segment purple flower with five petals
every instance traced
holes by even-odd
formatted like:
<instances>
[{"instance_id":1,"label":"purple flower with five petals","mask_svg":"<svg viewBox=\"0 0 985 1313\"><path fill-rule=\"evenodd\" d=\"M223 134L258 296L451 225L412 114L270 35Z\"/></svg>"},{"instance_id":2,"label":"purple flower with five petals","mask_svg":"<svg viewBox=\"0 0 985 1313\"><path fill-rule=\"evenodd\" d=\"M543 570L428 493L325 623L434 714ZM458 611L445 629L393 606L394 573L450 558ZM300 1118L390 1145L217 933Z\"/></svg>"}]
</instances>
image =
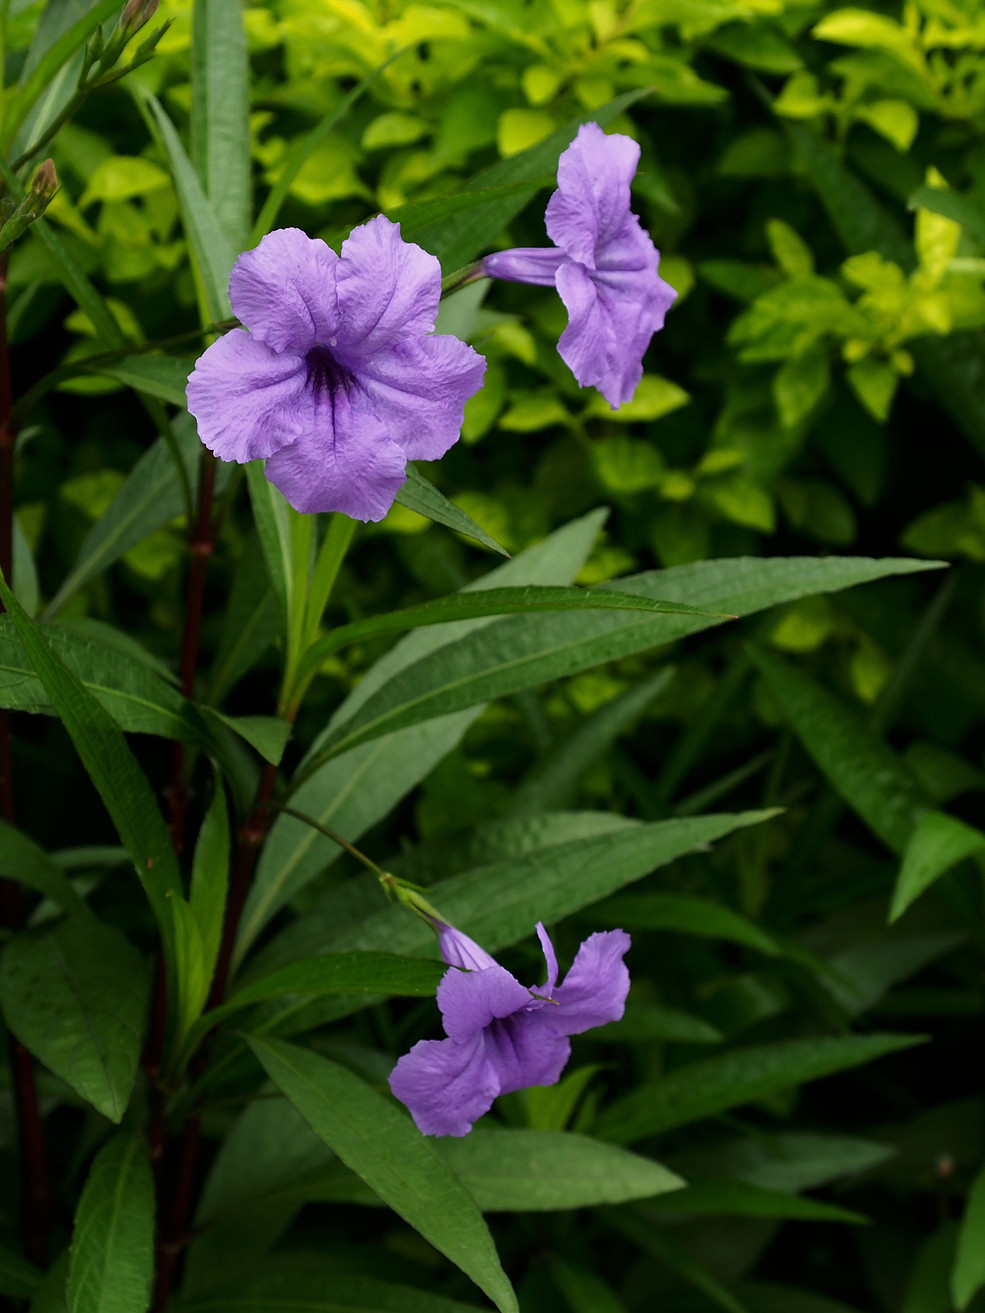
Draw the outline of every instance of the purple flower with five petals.
<instances>
[{"instance_id":1,"label":"purple flower with five petals","mask_svg":"<svg viewBox=\"0 0 985 1313\"><path fill-rule=\"evenodd\" d=\"M558 188L547 205L545 224L554 248L516 248L491 254L481 262L480 272L499 279L556 287L570 318L557 347L580 385L596 387L614 409L631 399L642 376L642 359L653 334L663 327L665 314L677 295L673 288L658 276L659 253L630 207L630 183L638 164L641 149L635 141L621 134L606 135L597 123L582 124L574 141L559 157Z\"/></svg>"},{"instance_id":2,"label":"purple flower with five petals","mask_svg":"<svg viewBox=\"0 0 985 1313\"><path fill-rule=\"evenodd\" d=\"M359 520L379 520L386 514L405 479L407 460L440 458L460 436L464 403L481 387L486 361L454 336L433 335L441 288L440 264L432 255L401 238L399 225L379 216L351 232L338 255L323 242L292 228L273 231L237 260L230 279L230 298L235 312L249 332L236 328L212 344L197 362L187 384L188 408L197 420L201 440L217 457L241 463L264 457L266 474L299 512L340 511Z\"/></svg>"},{"instance_id":3,"label":"purple flower with five petals","mask_svg":"<svg viewBox=\"0 0 985 1313\"><path fill-rule=\"evenodd\" d=\"M465 1136L499 1095L531 1086L555 1084L570 1057L570 1036L621 1018L630 984L623 958L632 941L622 929L596 933L583 942L564 981L558 985L558 966L554 948L541 922L536 927L547 965L547 980L542 986L528 990L476 943L455 928L430 918L438 929L442 957L452 967L438 985L437 1000L448 1039L420 1041L398 1061L389 1079L392 1092L407 1106L422 1134Z\"/></svg>"}]
</instances>

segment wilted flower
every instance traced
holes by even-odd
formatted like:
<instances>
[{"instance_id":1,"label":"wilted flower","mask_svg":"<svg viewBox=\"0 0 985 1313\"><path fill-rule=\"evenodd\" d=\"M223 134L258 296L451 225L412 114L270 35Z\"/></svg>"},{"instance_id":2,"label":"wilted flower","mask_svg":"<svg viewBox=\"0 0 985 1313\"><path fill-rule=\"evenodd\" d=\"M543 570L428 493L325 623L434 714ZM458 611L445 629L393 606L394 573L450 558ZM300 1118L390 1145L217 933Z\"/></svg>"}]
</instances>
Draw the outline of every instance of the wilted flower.
<instances>
[{"instance_id":1,"label":"wilted flower","mask_svg":"<svg viewBox=\"0 0 985 1313\"><path fill-rule=\"evenodd\" d=\"M241 463L265 457L267 476L299 512L341 511L359 520L379 520L386 514L406 476L407 460L439 458L459 438L465 401L480 388L486 361L456 337L432 335L440 296L440 265L432 255L401 239L399 226L380 216L351 232L338 257L326 244L294 228L274 231L236 261L229 284L233 308L249 332L236 328L211 345L197 363L187 385L188 404L204 444L219 457Z\"/></svg>"},{"instance_id":2,"label":"wilted flower","mask_svg":"<svg viewBox=\"0 0 985 1313\"><path fill-rule=\"evenodd\" d=\"M642 359L653 333L663 327L665 315L677 292L658 276L659 253L630 207L630 183L638 164L641 149L633 139L620 134L606 135L597 123L582 124L573 143L559 156L557 189L548 204L544 223L554 248L516 248L488 255L481 263L481 273L511 281L556 286L570 320L557 347L581 386L595 385L614 409L631 399L642 376Z\"/></svg>"},{"instance_id":3,"label":"wilted flower","mask_svg":"<svg viewBox=\"0 0 985 1313\"><path fill-rule=\"evenodd\" d=\"M583 942L563 983L557 984L558 966L554 948L541 922L536 927L547 965L547 980L542 986L528 990L467 935L436 921L442 955L451 967L438 985L437 1000L448 1039L420 1041L398 1061L390 1077L390 1089L408 1108L423 1134L465 1136L498 1095L533 1085L555 1084L570 1056L569 1036L621 1018L629 988L629 973L622 959L632 941L622 929L596 933Z\"/></svg>"}]
</instances>

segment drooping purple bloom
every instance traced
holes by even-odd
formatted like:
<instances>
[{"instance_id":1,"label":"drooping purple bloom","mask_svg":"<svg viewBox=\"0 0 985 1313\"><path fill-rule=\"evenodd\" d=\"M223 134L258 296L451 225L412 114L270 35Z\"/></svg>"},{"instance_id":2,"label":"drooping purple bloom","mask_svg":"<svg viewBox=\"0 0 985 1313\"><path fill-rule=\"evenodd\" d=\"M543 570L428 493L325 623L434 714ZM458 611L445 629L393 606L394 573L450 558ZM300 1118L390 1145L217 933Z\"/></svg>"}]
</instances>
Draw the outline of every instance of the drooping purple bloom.
<instances>
[{"instance_id":1,"label":"drooping purple bloom","mask_svg":"<svg viewBox=\"0 0 985 1313\"><path fill-rule=\"evenodd\" d=\"M451 967L440 982L436 995L447 1039L420 1041L398 1061L390 1077L391 1090L409 1109L422 1134L465 1136L501 1093L557 1082L570 1056L570 1036L622 1017L630 981L623 958L630 946L630 936L622 930L595 933L583 942L563 983L557 984L558 966L554 948L541 922L536 927L547 965L546 983L529 990L470 938L450 926L436 922L442 955Z\"/></svg>"},{"instance_id":2,"label":"drooping purple bloom","mask_svg":"<svg viewBox=\"0 0 985 1313\"><path fill-rule=\"evenodd\" d=\"M200 438L217 457L241 463L265 457L265 473L299 512L340 511L359 520L379 520L386 514L406 476L407 460L440 458L460 436L465 401L481 387L485 359L455 337L433 334L441 287L440 263L418 246L401 240L400 227L381 216L355 229L342 245L341 255L297 229L275 230L237 260L229 282L232 307L249 332L236 328L212 344L199 359L187 385L188 408L197 419Z\"/></svg>"},{"instance_id":3,"label":"drooping purple bloom","mask_svg":"<svg viewBox=\"0 0 985 1313\"><path fill-rule=\"evenodd\" d=\"M614 409L631 399L642 376L642 359L653 334L663 327L665 315L677 292L658 276L659 253L630 207L630 183L638 164L641 149L635 141L621 134L606 135L597 123L582 124L574 141L559 157L558 188L547 205L545 224L554 248L516 248L491 254L482 261L481 272L504 280L556 286L570 319L557 347L580 385L596 387Z\"/></svg>"}]
</instances>

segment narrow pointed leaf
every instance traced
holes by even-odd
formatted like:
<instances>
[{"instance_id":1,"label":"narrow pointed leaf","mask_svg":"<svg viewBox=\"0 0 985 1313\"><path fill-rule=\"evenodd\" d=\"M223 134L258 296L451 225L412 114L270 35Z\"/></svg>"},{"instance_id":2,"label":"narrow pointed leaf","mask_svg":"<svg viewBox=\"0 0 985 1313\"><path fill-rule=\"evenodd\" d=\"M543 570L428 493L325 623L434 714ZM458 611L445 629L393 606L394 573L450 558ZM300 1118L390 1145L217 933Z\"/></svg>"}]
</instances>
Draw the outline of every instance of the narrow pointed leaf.
<instances>
[{"instance_id":1,"label":"narrow pointed leaf","mask_svg":"<svg viewBox=\"0 0 985 1313\"><path fill-rule=\"evenodd\" d=\"M67 1290L68 1313L145 1313L150 1301L154 1264L154 1189L147 1147L141 1139L120 1133L100 1150L89 1172L75 1216Z\"/></svg>"},{"instance_id":2,"label":"narrow pointed leaf","mask_svg":"<svg viewBox=\"0 0 985 1313\"><path fill-rule=\"evenodd\" d=\"M734 831L769 819L775 812L763 811L677 819L610 831L479 866L431 885L428 897L449 919L492 952L530 937L538 919L548 924L562 919L685 854L700 849ZM435 953L435 935L426 923L380 903L376 877L352 882L332 891L282 934L259 956L253 970L316 953L381 949L401 953Z\"/></svg>"},{"instance_id":3,"label":"narrow pointed leaf","mask_svg":"<svg viewBox=\"0 0 985 1313\"><path fill-rule=\"evenodd\" d=\"M870 1034L787 1040L761 1046L740 1049L679 1068L657 1080L642 1086L608 1106L595 1126L598 1134L617 1143L629 1143L710 1117L793 1086L855 1067L924 1042L922 1035Z\"/></svg>"},{"instance_id":4,"label":"narrow pointed leaf","mask_svg":"<svg viewBox=\"0 0 985 1313\"><path fill-rule=\"evenodd\" d=\"M12 91L3 119L4 140L9 144L12 137L37 99L46 89L61 69L86 43L97 27L119 10L119 0L100 0L79 18L68 30L61 34L33 66L19 87Z\"/></svg>"},{"instance_id":5,"label":"narrow pointed leaf","mask_svg":"<svg viewBox=\"0 0 985 1313\"><path fill-rule=\"evenodd\" d=\"M496 621L395 674L391 681L371 694L343 723L335 722L297 778L302 779L330 755L399 728L570 675L594 665L655 647L724 622L716 617L745 615L800 597L832 591L883 576L908 573L928 567L925 562L832 558L731 559L656 571L619 580L618 591L666 601L682 600L705 615L656 615L643 618L626 612L508 617Z\"/></svg>"},{"instance_id":6,"label":"narrow pointed leaf","mask_svg":"<svg viewBox=\"0 0 985 1313\"><path fill-rule=\"evenodd\" d=\"M500 1264L490 1234L472 1198L403 1111L343 1067L309 1051L279 1042L253 1037L249 1042L260 1063L319 1137L393 1209L477 1284L503 1313L519 1313L516 1297Z\"/></svg>"},{"instance_id":7,"label":"narrow pointed leaf","mask_svg":"<svg viewBox=\"0 0 985 1313\"><path fill-rule=\"evenodd\" d=\"M930 809L921 815L905 849L903 861L893 898L889 919L892 923L932 884L955 865L985 848L985 833L945 813Z\"/></svg>"},{"instance_id":8,"label":"narrow pointed leaf","mask_svg":"<svg viewBox=\"0 0 985 1313\"><path fill-rule=\"evenodd\" d=\"M152 354L135 354L110 362L97 363L87 367L84 360L79 362L79 366L113 379L129 387L182 409L186 406L185 384L193 365L193 360Z\"/></svg>"},{"instance_id":9,"label":"narrow pointed leaf","mask_svg":"<svg viewBox=\"0 0 985 1313\"><path fill-rule=\"evenodd\" d=\"M57 656L44 634L25 613L4 582L0 578L0 598L50 700L70 736L86 770L101 797L126 848L157 919L166 946L171 944L171 922L165 899L168 891L180 891L180 878L170 837L151 787L126 742L122 731L101 704Z\"/></svg>"},{"instance_id":10,"label":"narrow pointed leaf","mask_svg":"<svg viewBox=\"0 0 985 1313\"><path fill-rule=\"evenodd\" d=\"M205 305L211 322L218 323L233 315L228 294L228 283L236 252L222 228L189 159L173 124L155 96L138 86L133 92L151 130L162 148L170 166L191 254L200 277Z\"/></svg>"},{"instance_id":11,"label":"narrow pointed leaf","mask_svg":"<svg viewBox=\"0 0 985 1313\"><path fill-rule=\"evenodd\" d=\"M911 772L876 732L867 727L859 716L805 673L762 649L753 649L753 658L803 745L843 800L852 807L882 840L896 852L904 852L921 814L930 804Z\"/></svg>"},{"instance_id":12,"label":"narrow pointed leaf","mask_svg":"<svg viewBox=\"0 0 985 1313\"><path fill-rule=\"evenodd\" d=\"M0 959L0 1001L9 1029L45 1065L111 1121L119 1123L126 1108L139 1062L147 977L143 958L118 929L103 924L84 911L43 933L23 932L6 944Z\"/></svg>"},{"instance_id":13,"label":"narrow pointed leaf","mask_svg":"<svg viewBox=\"0 0 985 1313\"><path fill-rule=\"evenodd\" d=\"M218 771L214 775L213 797L203 821L195 847L189 898L189 905L201 933L206 973L210 978L218 953L225 911L230 859L230 837L228 812L222 778Z\"/></svg>"},{"instance_id":14,"label":"narrow pointed leaf","mask_svg":"<svg viewBox=\"0 0 985 1313\"><path fill-rule=\"evenodd\" d=\"M433 521L473 539L490 550L507 557L509 553L467 515L452 503L429 482L412 463L407 465L407 480L396 495L396 502Z\"/></svg>"},{"instance_id":15,"label":"narrow pointed leaf","mask_svg":"<svg viewBox=\"0 0 985 1313\"><path fill-rule=\"evenodd\" d=\"M951 1284L954 1301L959 1310L966 1309L978 1291L985 1287L985 1245L982 1240L985 1235L985 1167L976 1176L968 1194L964 1213L958 1234L957 1246Z\"/></svg>"},{"instance_id":16,"label":"narrow pointed leaf","mask_svg":"<svg viewBox=\"0 0 985 1313\"><path fill-rule=\"evenodd\" d=\"M605 589L529 585L521 588L498 588L451 594L403 610L366 618L337 628L313 645L307 654L301 668L301 675L313 670L335 652L352 643L380 635L465 619L487 616L597 610L614 610L708 616L697 608L675 601L668 601ZM732 618L719 615L707 618Z\"/></svg>"},{"instance_id":17,"label":"narrow pointed leaf","mask_svg":"<svg viewBox=\"0 0 985 1313\"><path fill-rule=\"evenodd\" d=\"M17 882L45 895L66 912L75 912L85 909L82 900L61 869L36 843L5 821L0 820L0 876Z\"/></svg>"},{"instance_id":18,"label":"narrow pointed leaf","mask_svg":"<svg viewBox=\"0 0 985 1313\"><path fill-rule=\"evenodd\" d=\"M196 0L193 10L191 84L192 88L191 127L191 158L216 217L233 251L238 253L247 245L250 219L250 193L249 68L241 0Z\"/></svg>"},{"instance_id":19,"label":"narrow pointed leaf","mask_svg":"<svg viewBox=\"0 0 985 1313\"><path fill-rule=\"evenodd\" d=\"M575 796L580 779L598 761L604 759L616 740L670 684L675 674L674 667L663 667L621 696L612 700L584 719L560 747L551 749L513 791L508 814L518 817L559 809L569 805Z\"/></svg>"},{"instance_id":20,"label":"narrow pointed leaf","mask_svg":"<svg viewBox=\"0 0 985 1313\"><path fill-rule=\"evenodd\" d=\"M44 618L50 618L89 580L118 560L131 548L183 513L184 507L181 484L170 448L160 437L138 460L106 511L95 521L84 539L74 564L44 613ZM186 416L174 426L174 437L190 487L196 487L198 458L201 448L192 423Z\"/></svg>"}]
</instances>

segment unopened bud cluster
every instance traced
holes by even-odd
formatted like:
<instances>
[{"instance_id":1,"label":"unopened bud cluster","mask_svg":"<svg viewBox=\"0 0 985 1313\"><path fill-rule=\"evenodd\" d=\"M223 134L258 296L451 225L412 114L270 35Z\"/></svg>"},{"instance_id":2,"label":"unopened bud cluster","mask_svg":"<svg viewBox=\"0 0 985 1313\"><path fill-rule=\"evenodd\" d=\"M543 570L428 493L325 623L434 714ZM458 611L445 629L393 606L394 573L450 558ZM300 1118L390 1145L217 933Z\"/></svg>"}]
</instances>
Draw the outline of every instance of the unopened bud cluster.
<instances>
[{"instance_id":1,"label":"unopened bud cluster","mask_svg":"<svg viewBox=\"0 0 985 1313\"><path fill-rule=\"evenodd\" d=\"M116 65L132 38L146 26L158 9L159 0L128 0L116 29L107 37L99 27L88 45L80 86L84 84L90 89L113 81L150 59L157 45L170 25L170 20L157 29L139 45L124 68L115 70ZM88 75L94 67L98 75L89 82Z\"/></svg>"}]
</instances>

